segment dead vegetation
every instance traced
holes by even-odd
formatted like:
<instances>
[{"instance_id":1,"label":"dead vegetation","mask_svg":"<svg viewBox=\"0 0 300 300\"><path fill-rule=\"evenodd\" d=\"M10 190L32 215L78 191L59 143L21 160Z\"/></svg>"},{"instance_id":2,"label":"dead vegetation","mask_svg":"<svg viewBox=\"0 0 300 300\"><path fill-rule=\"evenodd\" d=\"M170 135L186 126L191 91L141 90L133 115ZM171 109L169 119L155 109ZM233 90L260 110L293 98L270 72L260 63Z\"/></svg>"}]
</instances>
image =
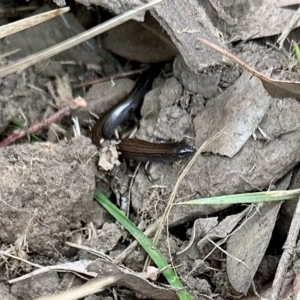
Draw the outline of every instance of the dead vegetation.
<instances>
[{"instance_id":1,"label":"dead vegetation","mask_svg":"<svg viewBox=\"0 0 300 300\"><path fill-rule=\"evenodd\" d=\"M299 43L299 10L293 1L237 1L233 3L210 1L155 1L141 9L141 1L87 1L74 2L69 13L66 8L45 13L54 19L38 24L44 15L14 25L12 21L31 15L34 6L36 15L57 7L52 3L28 2L0 3L0 18L5 27L0 27L0 136L0 298L17 300L34 299L201 299L299 299L298 221L299 211L297 200L256 203L246 205L236 204L192 205L187 200L226 195L272 191L282 200L299 197L300 91L298 62L290 44ZM140 139L154 142L160 140L185 141L198 150L191 160L169 164L153 163L150 170L153 183L149 180L142 167L132 160L124 164L116 149L118 142L106 142L100 151L90 142L90 130L96 119L126 96L132 89L138 73L149 64L163 62L162 71L145 97L137 131L133 134ZM139 244L135 235L93 199L96 188L112 200L151 241L142 238L157 255L155 244L167 264L162 268L156 266ZM169 271L177 274L179 289L173 288L165 275ZM285 199L278 191L293 190ZM130 124L124 131L132 134ZM21 123L23 128L14 128Z\"/></svg>"}]
</instances>

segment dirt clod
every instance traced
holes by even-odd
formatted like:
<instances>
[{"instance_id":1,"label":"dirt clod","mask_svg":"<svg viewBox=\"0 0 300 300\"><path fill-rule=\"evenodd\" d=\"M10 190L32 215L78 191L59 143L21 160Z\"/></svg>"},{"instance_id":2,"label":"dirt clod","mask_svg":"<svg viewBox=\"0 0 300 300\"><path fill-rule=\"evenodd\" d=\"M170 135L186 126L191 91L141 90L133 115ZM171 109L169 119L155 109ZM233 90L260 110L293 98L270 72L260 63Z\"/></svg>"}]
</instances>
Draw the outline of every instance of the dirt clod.
<instances>
[{"instance_id":1,"label":"dirt clod","mask_svg":"<svg viewBox=\"0 0 300 300\"><path fill-rule=\"evenodd\" d=\"M27 233L27 247L32 252L56 257L67 254L64 242L72 236L72 231L82 229L82 223L92 222L98 226L102 225L102 209L92 200L95 186L95 167L93 157L97 150L87 138L81 137L68 142L62 142L58 144L41 143L9 147L1 149L1 197L2 203L0 207L1 228L0 239L8 245L14 244L18 237L23 234L32 217L33 223Z\"/></svg>"}]
</instances>

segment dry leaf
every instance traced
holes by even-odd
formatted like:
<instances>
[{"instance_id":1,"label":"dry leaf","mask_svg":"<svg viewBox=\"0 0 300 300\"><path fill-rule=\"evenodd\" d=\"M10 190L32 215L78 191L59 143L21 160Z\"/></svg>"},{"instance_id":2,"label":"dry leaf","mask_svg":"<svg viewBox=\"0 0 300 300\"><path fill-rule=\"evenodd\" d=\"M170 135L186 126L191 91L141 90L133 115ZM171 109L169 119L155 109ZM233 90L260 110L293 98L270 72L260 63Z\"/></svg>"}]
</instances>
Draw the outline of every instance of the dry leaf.
<instances>
[{"instance_id":1,"label":"dry leaf","mask_svg":"<svg viewBox=\"0 0 300 300\"><path fill-rule=\"evenodd\" d=\"M196 133L196 148L200 147L207 138L214 135L223 128L225 128L226 133L206 147L205 151L232 157L237 154L254 132L262 120L269 106L271 99L270 95L266 92L259 80L248 73L244 72L240 78L231 86L218 96L210 100L205 109L197 115L194 121L194 125Z\"/></svg>"},{"instance_id":2,"label":"dry leaf","mask_svg":"<svg viewBox=\"0 0 300 300\"><path fill-rule=\"evenodd\" d=\"M127 287L148 298L155 299L174 300L179 299L174 290L156 285L145 279L144 273L138 273L131 270L127 268L123 268L116 265L114 263L98 259L98 260L92 263L88 268L89 271L97 272L101 276L113 276L118 277L117 282L116 280L115 285Z\"/></svg>"},{"instance_id":3,"label":"dry leaf","mask_svg":"<svg viewBox=\"0 0 300 300\"><path fill-rule=\"evenodd\" d=\"M296 12L299 6L299 2L292 0L285 0L275 1L271 0L257 1L223 1L209 0L215 11L209 15L213 18L213 22L221 26L220 30L226 32L228 41L247 40L254 38L277 35L283 32ZM300 26L300 20L298 20L291 29Z\"/></svg>"},{"instance_id":4,"label":"dry leaf","mask_svg":"<svg viewBox=\"0 0 300 300\"><path fill-rule=\"evenodd\" d=\"M232 255L227 257L227 271L230 282L236 291L247 294L253 278L260 264L269 243L281 204L282 203L264 203L255 214L255 215L248 220L242 227L229 237L227 245L227 251ZM248 268L238 260L236 259L243 261L248 267Z\"/></svg>"}]
</instances>

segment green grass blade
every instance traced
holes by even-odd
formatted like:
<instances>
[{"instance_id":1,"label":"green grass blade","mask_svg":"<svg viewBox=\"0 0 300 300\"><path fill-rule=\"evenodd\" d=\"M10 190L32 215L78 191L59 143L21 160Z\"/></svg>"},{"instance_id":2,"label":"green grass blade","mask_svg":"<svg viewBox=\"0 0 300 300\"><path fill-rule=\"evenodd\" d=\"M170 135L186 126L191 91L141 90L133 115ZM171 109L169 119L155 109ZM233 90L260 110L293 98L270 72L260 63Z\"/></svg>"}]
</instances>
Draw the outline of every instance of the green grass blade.
<instances>
[{"instance_id":1,"label":"green grass blade","mask_svg":"<svg viewBox=\"0 0 300 300\"><path fill-rule=\"evenodd\" d=\"M297 59L298 61L298 65L300 62L300 50L298 44L294 41L292 41L292 45Z\"/></svg>"},{"instance_id":2,"label":"green grass blade","mask_svg":"<svg viewBox=\"0 0 300 300\"><path fill-rule=\"evenodd\" d=\"M21 129L24 129L24 126L20 122L13 118L11 121L15 126ZM36 141L38 142L42 142L42 140L37 136L33 134L30 134L31 138Z\"/></svg>"},{"instance_id":3,"label":"green grass blade","mask_svg":"<svg viewBox=\"0 0 300 300\"><path fill-rule=\"evenodd\" d=\"M141 231L113 204L100 192L96 190L94 196L98 203L102 205L121 225L125 227L128 232L135 238L148 254L160 270L162 270L162 273L172 287L178 290L177 294L180 300L190 300L192 299L185 290L184 287L165 259L150 239Z\"/></svg>"},{"instance_id":4,"label":"green grass blade","mask_svg":"<svg viewBox=\"0 0 300 300\"><path fill-rule=\"evenodd\" d=\"M177 203L177 205L187 204L190 205L204 205L202 204L210 205L215 204L229 204L252 203L257 203L269 201L275 201L290 200L299 198L300 194L300 189L294 189L296 190L278 191L272 191L262 192L250 193L230 195L214 197L191 200L185 202Z\"/></svg>"}]
</instances>

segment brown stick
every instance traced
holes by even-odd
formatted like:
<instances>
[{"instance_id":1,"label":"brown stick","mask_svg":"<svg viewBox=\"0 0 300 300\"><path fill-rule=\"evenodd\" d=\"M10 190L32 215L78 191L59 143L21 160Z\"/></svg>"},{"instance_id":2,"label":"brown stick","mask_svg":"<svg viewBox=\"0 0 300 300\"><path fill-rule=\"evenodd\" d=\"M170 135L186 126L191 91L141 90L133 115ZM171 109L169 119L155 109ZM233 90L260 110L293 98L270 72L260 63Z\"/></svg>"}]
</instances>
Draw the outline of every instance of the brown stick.
<instances>
[{"instance_id":1,"label":"brown stick","mask_svg":"<svg viewBox=\"0 0 300 300\"><path fill-rule=\"evenodd\" d=\"M69 104L65 106L58 111L50 117L47 119L39 123L35 124L29 128L25 130L16 130L10 135L0 143L0 148L8 146L11 143L27 135L35 132L43 128L48 126L51 123L55 122L60 118L71 113L73 111L80 107L86 107L86 100L80 97L78 97L69 102Z\"/></svg>"},{"instance_id":2,"label":"brown stick","mask_svg":"<svg viewBox=\"0 0 300 300\"><path fill-rule=\"evenodd\" d=\"M286 273L289 267L294 254L295 253L296 245L300 229L300 198L299 198L293 218L290 227L286 241L283 247L284 251L280 259L275 276L272 287L272 293L268 300L276 300L280 299L280 292L283 286L285 278Z\"/></svg>"},{"instance_id":3,"label":"brown stick","mask_svg":"<svg viewBox=\"0 0 300 300\"><path fill-rule=\"evenodd\" d=\"M92 85L98 83L108 81L125 77L139 73L144 72L142 71L146 70L145 68L141 68L141 69L125 72L113 75L100 78L93 80L86 81L80 84L73 86L76 88L84 87Z\"/></svg>"}]
</instances>

